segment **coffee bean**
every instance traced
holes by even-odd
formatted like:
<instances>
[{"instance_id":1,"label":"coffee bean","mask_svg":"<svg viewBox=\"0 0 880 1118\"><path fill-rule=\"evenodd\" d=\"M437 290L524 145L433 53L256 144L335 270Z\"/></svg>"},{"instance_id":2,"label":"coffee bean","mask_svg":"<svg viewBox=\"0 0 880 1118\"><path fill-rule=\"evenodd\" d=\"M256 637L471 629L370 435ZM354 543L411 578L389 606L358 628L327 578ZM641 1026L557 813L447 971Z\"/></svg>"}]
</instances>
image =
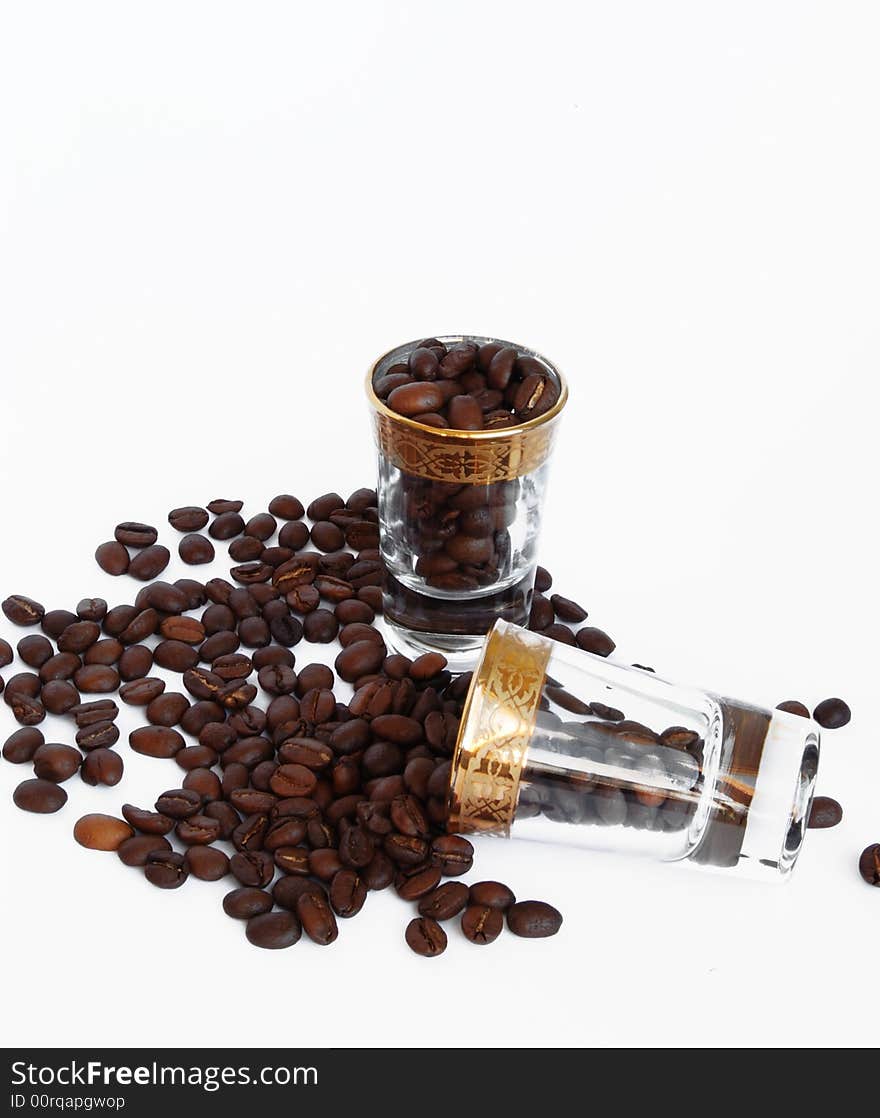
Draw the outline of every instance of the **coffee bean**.
<instances>
[{"instance_id":1,"label":"coffee bean","mask_svg":"<svg viewBox=\"0 0 880 1118\"><path fill-rule=\"evenodd\" d=\"M851 712L849 706L840 698L829 698L818 704L813 712L813 718L821 726L826 729L833 729L840 728L848 724L851 718Z\"/></svg>"},{"instance_id":2,"label":"coffee bean","mask_svg":"<svg viewBox=\"0 0 880 1118\"><path fill-rule=\"evenodd\" d=\"M47 743L40 746L36 751L33 758L34 772L39 779L61 783L71 778L79 769L83 758L77 749L61 744Z\"/></svg>"},{"instance_id":3,"label":"coffee bean","mask_svg":"<svg viewBox=\"0 0 880 1118\"><path fill-rule=\"evenodd\" d=\"M299 921L295 915L287 910L282 912L268 912L253 916L247 921L246 932L248 940L255 946L266 949L282 949L294 945L301 937L302 929Z\"/></svg>"},{"instance_id":4,"label":"coffee bean","mask_svg":"<svg viewBox=\"0 0 880 1118\"><path fill-rule=\"evenodd\" d=\"M113 816L95 813L83 816L75 824L73 833L76 841L86 848L105 851L116 851L124 841L133 837L134 831L128 823Z\"/></svg>"},{"instance_id":5,"label":"coffee bean","mask_svg":"<svg viewBox=\"0 0 880 1118\"><path fill-rule=\"evenodd\" d=\"M239 851L230 858L230 867L231 871L238 881L243 885L252 887L263 888L270 884L274 876L275 866L271 855L263 851Z\"/></svg>"},{"instance_id":6,"label":"coffee bean","mask_svg":"<svg viewBox=\"0 0 880 1118\"><path fill-rule=\"evenodd\" d=\"M606 657L612 653L616 646L614 641L600 629L592 627L584 627L578 631L574 638L578 647L585 651L599 656Z\"/></svg>"},{"instance_id":7,"label":"coffee bean","mask_svg":"<svg viewBox=\"0 0 880 1118\"><path fill-rule=\"evenodd\" d=\"M9 762L15 764L27 763L31 761L38 748L44 744L43 734L34 727L25 727L12 733L6 740L3 746L2 753L3 758Z\"/></svg>"},{"instance_id":8,"label":"coffee bean","mask_svg":"<svg viewBox=\"0 0 880 1118\"><path fill-rule=\"evenodd\" d=\"M125 522L118 525L113 533L117 541L126 546L136 548L145 548L155 543L158 537L158 532L154 527L136 522Z\"/></svg>"},{"instance_id":9,"label":"coffee bean","mask_svg":"<svg viewBox=\"0 0 880 1118\"><path fill-rule=\"evenodd\" d=\"M443 835L434 839L431 845L431 858L432 864L440 868L444 876L459 876L469 871L472 865L474 852L472 844L465 838L455 835Z\"/></svg>"},{"instance_id":10,"label":"coffee bean","mask_svg":"<svg viewBox=\"0 0 880 1118\"><path fill-rule=\"evenodd\" d=\"M53 782L40 779L32 779L25 781L18 785L13 794L13 799L16 806L22 810L39 814L47 814L56 812L62 808L67 800L67 794L63 788Z\"/></svg>"},{"instance_id":11,"label":"coffee bean","mask_svg":"<svg viewBox=\"0 0 880 1118\"><path fill-rule=\"evenodd\" d=\"M133 827L140 832L153 835L166 835L174 828L174 820L163 814L138 808L130 804L124 804L121 809L123 817Z\"/></svg>"},{"instance_id":12,"label":"coffee bean","mask_svg":"<svg viewBox=\"0 0 880 1118\"><path fill-rule=\"evenodd\" d=\"M169 522L174 529L183 533L197 532L207 525L209 518L207 510L198 506L186 506L172 510L168 516Z\"/></svg>"},{"instance_id":13,"label":"coffee bean","mask_svg":"<svg viewBox=\"0 0 880 1118\"><path fill-rule=\"evenodd\" d=\"M66 713L78 705L80 701L79 691L68 681L62 680L54 680L44 685L41 691L40 700L49 714L61 715Z\"/></svg>"},{"instance_id":14,"label":"coffee bean","mask_svg":"<svg viewBox=\"0 0 880 1118\"><path fill-rule=\"evenodd\" d=\"M14 624L21 626L29 626L39 624L44 617L45 613L44 607L39 603L23 595L14 595L2 601L2 610L6 617Z\"/></svg>"},{"instance_id":15,"label":"coffee bean","mask_svg":"<svg viewBox=\"0 0 880 1118\"><path fill-rule=\"evenodd\" d=\"M129 705L146 706L163 693L166 687L164 680L155 677L142 678L123 684L119 690L120 698Z\"/></svg>"},{"instance_id":16,"label":"coffee bean","mask_svg":"<svg viewBox=\"0 0 880 1118\"><path fill-rule=\"evenodd\" d=\"M39 634L34 634L23 638L17 645L18 655L23 662L34 669L38 669L53 656L55 651L52 644L46 637ZM10 648L9 658L5 663L12 663L12 653Z\"/></svg>"},{"instance_id":17,"label":"coffee bean","mask_svg":"<svg viewBox=\"0 0 880 1118\"><path fill-rule=\"evenodd\" d=\"M129 553L123 545L115 541L109 541L100 545L95 552L95 559L100 568L110 575L119 576L124 574L128 571L130 564Z\"/></svg>"},{"instance_id":18,"label":"coffee bean","mask_svg":"<svg viewBox=\"0 0 880 1118\"><path fill-rule=\"evenodd\" d=\"M562 922L562 915L554 908L545 902L530 900L516 903L507 910L507 919L508 927L515 935L526 938L541 938L555 935L560 929Z\"/></svg>"},{"instance_id":19,"label":"coffee bean","mask_svg":"<svg viewBox=\"0 0 880 1118\"><path fill-rule=\"evenodd\" d=\"M196 813L179 821L175 829L176 836L187 846L202 845L208 845L221 837L221 823L213 818L202 814Z\"/></svg>"},{"instance_id":20,"label":"coffee bean","mask_svg":"<svg viewBox=\"0 0 880 1118\"><path fill-rule=\"evenodd\" d=\"M271 911L273 904L273 898L270 894L262 890L250 887L240 887L226 894L223 900L223 908L227 915L235 919L242 919L249 920L253 917Z\"/></svg>"},{"instance_id":21,"label":"coffee bean","mask_svg":"<svg viewBox=\"0 0 880 1118\"><path fill-rule=\"evenodd\" d=\"M336 914L342 918L352 918L360 912L366 900L367 888L356 871L352 869L340 869L334 876L331 882L329 896L331 905Z\"/></svg>"},{"instance_id":22,"label":"coffee bean","mask_svg":"<svg viewBox=\"0 0 880 1118\"><path fill-rule=\"evenodd\" d=\"M480 945L486 945L492 943L502 931L504 920L503 913L499 909L483 905L469 904L462 915L461 922L462 932L470 942Z\"/></svg>"},{"instance_id":23,"label":"coffee bean","mask_svg":"<svg viewBox=\"0 0 880 1118\"><path fill-rule=\"evenodd\" d=\"M111 693L119 689L120 677L116 670L110 667L101 665L87 665L74 672L73 681L78 690L85 693Z\"/></svg>"},{"instance_id":24,"label":"coffee bean","mask_svg":"<svg viewBox=\"0 0 880 1118\"><path fill-rule=\"evenodd\" d=\"M153 699L149 704L146 711L147 719L151 724L166 727L172 727L178 724L191 705L185 695L174 692L167 692Z\"/></svg>"},{"instance_id":25,"label":"coffee bean","mask_svg":"<svg viewBox=\"0 0 880 1118\"><path fill-rule=\"evenodd\" d=\"M221 515L240 512L243 507L243 501L235 499L217 498L208 503L207 508L212 514Z\"/></svg>"},{"instance_id":26,"label":"coffee bean","mask_svg":"<svg viewBox=\"0 0 880 1118\"><path fill-rule=\"evenodd\" d=\"M572 623L578 623L586 619L588 615L586 610L577 603L558 594L553 594L550 599L557 618L565 622Z\"/></svg>"},{"instance_id":27,"label":"coffee bean","mask_svg":"<svg viewBox=\"0 0 880 1118\"><path fill-rule=\"evenodd\" d=\"M170 560L170 552L162 545L154 545L147 547L132 558L128 570L130 576L143 581L149 581L156 578L167 567Z\"/></svg>"},{"instance_id":28,"label":"coffee bean","mask_svg":"<svg viewBox=\"0 0 880 1118\"><path fill-rule=\"evenodd\" d=\"M44 633L49 637L56 640L69 625L76 623L79 619L76 614L68 610L58 609L49 611L42 617L41 626Z\"/></svg>"},{"instance_id":29,"label":"coffee bean","mask_svg":"<svg viewBox=\"0 0 880 1118\"><path fill-rule=\"evenodd\" d=\"M496 881L485 881L476 883L470 887L469 898L469 904L496 908L502 911L507 911L516 901L514 893L505 885Z\"/></svg>"},{"instance_id":30,"label":"coffee bean","mask_svg":"<svg viewBox=\"0 0 880 1118\"><path fill-rule=\"evenodd\" d=\"M842 821L843 813L841 805L833 798L821 796L815 796L812 802L807 826L812 829L825 829L836 826Z\"/></svg>"},{"instance_id":31,"label":"coffee bean","mask_svg":"<svg viewBox=\"0 0 880 1118\"><path fill-rule=\"evenodd\" d=\"M102 598L83 598L78 604L76 610L77 615L80 619L90 621L101 622L104 618L108 609L108 603Z\"/></svg>"},{"instance_id":32,"label":"coffee bean","mask_svg":"<svg viewBox=\"0 0 880 1118\"><path fill-rule=\"evenodd\" d=\"M171 852L171 846L164 837L152 835L136 835L122 841L115 851L123 864L132 867L145 867L148 856L153 852Z\"/></svg>"},{"instance_id":33,"label":"coffee bean","mask_svg":"<svg viewBox=\"0 0 880 1118\"><path fill-rule=\"evenodd\" d=\"M175 730L161 726L145 726L132 731L129 736L129 744L134 751L143 755L158 758L167 758L175 756L185 745L184 737Z\"/></svg>"},{"instance_id":34,"label":"coffee bean","mask_svg":"<svg viewBox=\"0 0 880 1118\"><path fill-rule=\"evenodd\" d=\"M405 900L412 901L417 900L436 890L441 878L440 870L435 867L418 868L413 872L401 871L396 882L398 895Z\"/></svg>"},{"instance_id":35,"label":"coffee bean","mask_svg":"<svg viewBox=\"0 0 880 1118\"><path fill-rule=\"evenodd\" d=\"M199 653L192 647L183 642L165 640L158 643L153 651L153 657L155 664L159 667L172 671L185 674L196 668L199 661Z\"/></svg>"},{"instance_id":36,"label":"coffee bean","mask_svg":"<svg viewBox=\"0 0 880 1118\"><path fill-rule=\"evenodd\" d=\"M796 700L787 700L777 705L776 709L802 717L807 718L811 717L809 709L802 703Z\"/></svg>"},{"instance_id":37,"label":"coffee bean","mask_svg":"<svg viewBox=\"0 0 880 1118\"><path fill-rule=\"evenodd\" d=\"M303 929L310 939L318 945L325 946L335 941L338 935L338 929L333 911L325 894L312 892L303 892L298 898L296 904L296 912Z\"/></svg>"},{"instance_id":38,"label":"coffee bean","mask_svg":"<svg viewBox=\"0 0 880 1118\"><path fill-rule=\"evenodd\" d=\"M384 644L380 645L370 640L356 642L343 649L335 659L335 669L340 678L347 682L352 683L358 679L378 671L385 657L385 651Z\"/></svg>"},{"instance_id":39,"label":"coffee bean","mask_svg":"<svg viewBox=\"0 0 880 1118\"><path fill-rule=\"evenodd\" d=\"M212 562L215 557L215 548L209 539L197 533L192 533L184 536L178 544L178 552L182 561L189 565L200 565Z\"/></svg>"},{"instance_id":40,"label":"coffee bean","mask_svg":"<svg viewBox=\"0 0 880 1118\"><path fill-rule=\"evenodd\" d=\"M125 649L119 659L117 667L120 679L127 682L147 676L153 667L154 657L150 649L144 646L135 645ZM159 666L168 666L160 663Z\"/></svg>"},{"instance_id":41,"label":"coffee bean","mask_svg":"<svg viewBox=\"0 0 880 1118\"><path fill-rule=\"evenodd\" d=\"M147 857L144 869L145 879L158 888L169 889L179 888L186 881L188 874L188 869L183 855L172 851L152 851Z\"/></svg>"},{"instance_id":42,"label":"coffee bean","mask_svg":"<svg viewBox=\"0 0 880 1118\"><path fill-rule=\"evenodd\" d=\"M239 535L244 531L245 523L239 513L231 511L219 514L211 524L208 530L210 537L219 540L229 540Z\"/></svg>"},{"instance_id":43,"label":"coffee bean","mask_svg":"<svg viewBox=\"0 0 880 1118\"><path fill-rule=\"evenodd\" d=\"M334 613L325 609L317 609L306 614L302 627L306 640L312 643L328 643L335 639L339 626Z\"/></svg>"},{"instance_id":44,"label":"coffee bean","mask_svg":"<svg viewBox=\"0 0 880 1118\"><path fill-rule=\"evenodd\" d=\"M106 722L90 723L79 728L76 734L76 744L82 750L88 752L109 747L115 744L119 739L119 728L112 722Z\"/></svg>"},{"instance_id":45,"label":"coffee bean","mask_svg":"<svg viewBox=\"0 0 880 1118\"><path fill-rule=\"evenodd\" d=\"M876 886L880 885L880 843L875 843L868 846L862 853L859 860L859 871L866 883Z\"/></svg>"},{"instance_id":46,"label":"coffee bean","mask_svg":"<svg viewBox=\"0 0 880 1118\"><path fill-rule=\"evenodd\" d=\"M8 642L4 639L0 638L0 668L4 667L12 663L14 656L12 648ZM21 646L19 643L19 650Z\"/></svg>"},{"instance_id":47,"label":"coffee bean","mask_svg":"<svg viewBox=\"0 0 880 1118\"><path fill-rule=\"evenodd\" d=\"M411 920L406 929L405 938L408 945L415 953L423 957L436 957L445 951L448 940L445 932L438 922L430 917L421 916Z\"/></svg>"},{"instance_id":48,"label":"coffee bean","mask_svg":"<svg viewBox=\"0 0 880 1118\"><path fill-rule=\"evenodd\" d=\"M194 815L198 812L202 802L202 797L194 791L185 789L172 789L161 794L157 800L155 806L158 813L178 821Z\"/></svg>"},{"instance_id":49,"label":"coffee bean","mask_svg":"<svg viewBox=\"0 0 880 1118\"><path fill-rule=\"evenodd\" d=\"M77 727L82 728L102 723L114 721L118 715L119 709L116 703L108 698L80 704L69 712L74 716Z\"/></svg>"},{"instance_id":50,"label":"coffee bean","mask_svg":"<svg viewBox=\"0 0 880 1118\"><path fill-rule=\"evenodd\" d=\"M468 904L469 896L468 887L461 882L448 882L438 886L423 896L419 902L418 909L420 915L439 921L448 920L460 914Z\"/></svg>"},{"instance_id":51,"label":"coffee bean","mask_svg":"<svg viewBox=\"0 0 880 1118\"><path fill-rule=\"evenodd\" d=\"M105 638L94 643L86 652L83 658L84 664L100 664L106 666L113 666L117 665L125 650L121 642L114 638Z\"/></svg>"},{"instance_id":52,"label":"coffee bean","mask_svg":"<svg viewBox=\"0 0 880 1118\"><path fill-rule=\"evenodd\" d=\"M124 766L122 758L113 750L105 748L96 748L89 752L83 761L80 771L81 779L87 784L93 786L102 785L110 787L117 785L123 777Z\"/></svg>"},{"instance_id":53,"label":"coffee bean","mask_svg":"<svg viewBox=\"0 0 880 1118\"><path fill-rule=\"evenodd\" d=\"M305 510L300 500L289 494L281 494L271 500L268 507L269 512L274 516L287 521L301 520Z\"/></svg>"}]
</instances>

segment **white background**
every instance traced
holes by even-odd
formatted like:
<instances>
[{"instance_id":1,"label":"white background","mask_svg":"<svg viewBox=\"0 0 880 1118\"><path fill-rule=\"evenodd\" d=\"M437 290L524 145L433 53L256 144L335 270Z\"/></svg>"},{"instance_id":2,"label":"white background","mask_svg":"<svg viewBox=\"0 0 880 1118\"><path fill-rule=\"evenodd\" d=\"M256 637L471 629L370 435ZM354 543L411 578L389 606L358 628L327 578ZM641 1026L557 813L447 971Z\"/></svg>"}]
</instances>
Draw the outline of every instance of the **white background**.
<instances>
[{"instance_id":1,"label":"white background","mask_svg":"<svg viewBox=\"0 0 880 1118\"><path fill-rule=\"evenodd\" d=\"M373 461L361 383L368 361L394 344L432 332L477 332L516 339L542 350L569 373L572 390L548 499L543 557L557 584L617 639L621 658L653 664L669 676L768 703L843 694L855 710L850 728L825 736L819 790L843 801L844 825L809 835L794 881L779 889L558 848L483 841L474 878L496 876L563 909L566 923L556 940L472 947L455 934L441 960L419 960L402 943L409 909L392 894L374 895L332 948L260 953L219 909L228 882L161 893L110 856L79 849L70 834L78 814L151 799L181 778L176 766L129 754L124 784L101 792L71 781L69 807L51 818L14 810L10 793L27 771L1 765L3 1040L6 1044L337 1044L409 1045L781 1045L878 1043L880 897L856 873L858 852L880 837L880 744L876 727L878 255L878 13L873 3L441 3L4 3L0 39L0 370L3 593L26 592L51 607L73 606L84 593L129 601L137 586L98 572L91 553L122 518L164 523L168 508L233 495L255 513L279 490L311 496L372 483ZM264 993L243 1034L228 1031L247 979Z\"/></svg>"}]
</instances>

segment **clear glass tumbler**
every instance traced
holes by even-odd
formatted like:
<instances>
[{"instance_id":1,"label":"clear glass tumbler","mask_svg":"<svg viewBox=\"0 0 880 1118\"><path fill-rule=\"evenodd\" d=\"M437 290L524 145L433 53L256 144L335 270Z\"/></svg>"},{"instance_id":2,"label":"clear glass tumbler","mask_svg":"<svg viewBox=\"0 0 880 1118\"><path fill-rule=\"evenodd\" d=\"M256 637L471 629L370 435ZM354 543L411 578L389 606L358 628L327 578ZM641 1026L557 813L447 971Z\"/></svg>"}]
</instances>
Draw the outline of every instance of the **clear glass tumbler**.
<instances>
[{"instance_id":1,"label":"clear glass tumbler","mask_svg":"<svg viewBox=\"0 0 880 1118\"><path fill-rule=\"evenodd\" d=\"M498 618L524 625L531 607L544 493L553 443L568 393L562 374L544 357L521 346L514 346L522 355L536 360L546 373L555 403L544 413L529 421L486 430L466 431L429 426L393 412L375 393L374 383L406 358L418 343L413 342L388 351L371 368L366 382L378 453L378 492L381 553L386 567L384 617L390 645L411 657L430 651L442 652L456 671L473 665L487 633ZM447 348L459 343L514 345L498 339L467 334L438 338Z\"/></svg>"},{"instance_id":2,"label":"clear glass tumbler","mask_svg":"<svg viewBox=\"0 0 880 1118\"><path fill-rule=\"evenodd\" d=\"M817 771L820 737L814 721L776 710L772 711L671 683L645 670L619 665L500 621L489 635L472 680L452 767L448 829L460 833L487 832L674 860L776 880L790 873L802 848Z\"/></svg>"}]
</instances>

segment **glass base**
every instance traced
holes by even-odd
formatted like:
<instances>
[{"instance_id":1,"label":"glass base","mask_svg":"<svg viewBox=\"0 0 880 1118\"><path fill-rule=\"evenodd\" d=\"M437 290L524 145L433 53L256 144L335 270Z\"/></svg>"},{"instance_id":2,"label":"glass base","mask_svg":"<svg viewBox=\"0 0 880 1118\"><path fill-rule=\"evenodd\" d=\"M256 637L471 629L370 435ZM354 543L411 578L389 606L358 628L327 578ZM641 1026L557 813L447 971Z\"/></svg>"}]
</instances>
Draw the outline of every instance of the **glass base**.
<instances>
[{"instance_id":1,"label":"glass base","mask_svg":"<svg viewBox=\"0 0 880 1118\"><path fill-rule=\"evenodd\" d=\"M430 652L440 653L447 658L449 670L456 674L472 670L476 665L486 637L478 634L460 635L417 631L405 628L386 619L382 619L380 627L387 644L393 651L413 659Z\"/></svg>"}]
</instances>

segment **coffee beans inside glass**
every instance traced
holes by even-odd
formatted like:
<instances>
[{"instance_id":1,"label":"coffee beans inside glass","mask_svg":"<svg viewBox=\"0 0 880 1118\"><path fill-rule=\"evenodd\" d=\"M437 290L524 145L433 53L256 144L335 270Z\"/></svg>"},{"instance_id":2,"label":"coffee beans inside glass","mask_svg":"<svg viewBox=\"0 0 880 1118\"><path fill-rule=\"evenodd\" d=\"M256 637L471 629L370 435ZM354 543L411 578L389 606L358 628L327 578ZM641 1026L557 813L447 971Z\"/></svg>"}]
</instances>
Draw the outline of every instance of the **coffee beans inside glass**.
<instances>
[{"instance_id":1,"label":"coffee beans inside glass","mask_svg":"<svg viewBox=\"0 0 880 1118\"><path fill-rule=\"evenodd\" d=\"M444 653L454 670L471 667L486 635L498 618L523 626L527 622L534 585L543 501L553 444L567 396L567 385L558 370L544 356L514 343L484 336L454 335L413 341L387 352L370 370L367 387L378 451L378 489L381 551L387 570L384 611L389 640L398 651L414 657L430 650Z\"/></svg>"}]
</instances>

